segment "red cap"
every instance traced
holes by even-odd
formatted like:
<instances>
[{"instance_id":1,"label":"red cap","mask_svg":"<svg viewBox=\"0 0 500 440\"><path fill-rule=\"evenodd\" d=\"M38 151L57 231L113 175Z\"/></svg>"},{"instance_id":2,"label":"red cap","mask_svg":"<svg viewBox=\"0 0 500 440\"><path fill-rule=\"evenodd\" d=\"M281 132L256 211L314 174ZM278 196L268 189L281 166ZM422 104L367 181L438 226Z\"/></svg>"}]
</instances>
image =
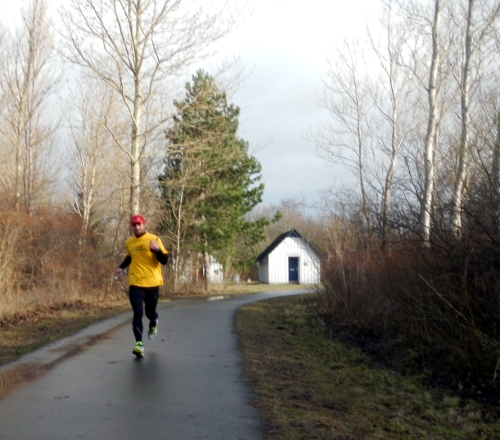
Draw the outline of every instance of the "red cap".
<instances>
[{"instance_id":1,"label":"red cap","mask_svg":"<svg viewBox=\"0 0 500 440\"><path fill-rule=\"evenodd\" d=\"M130 222L131 225L138 224L145 224L145 220L143 216L141 215L134 215L136 216L132 216Z\"/></svg>"}]
</instances>

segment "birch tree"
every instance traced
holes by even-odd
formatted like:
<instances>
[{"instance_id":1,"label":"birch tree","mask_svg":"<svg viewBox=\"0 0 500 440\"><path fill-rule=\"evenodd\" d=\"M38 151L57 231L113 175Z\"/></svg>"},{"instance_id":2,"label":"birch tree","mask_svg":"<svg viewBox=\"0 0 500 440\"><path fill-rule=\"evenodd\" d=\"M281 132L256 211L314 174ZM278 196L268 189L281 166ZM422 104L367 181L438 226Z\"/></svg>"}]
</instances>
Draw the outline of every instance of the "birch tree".
<instances>
[{"instance_id":1,"label":"birch tree","mask_svg":"<svg viewBox=\"0 0 500 440\"><path fill-rule=\"evenodd\" d=\"M69 157L70 183L74 193L73 211L82 218L82 236L105 217L110 218L107 209L117 197L117 187L122 177L120 170L116 170L114 160L113 140L108 127L116 127L113 111L113 107L116 97L114 91L104 86L99 80L86 74L81 82L78 90L72 94L71 106L68 108L69 122L72 144Z\"/></svg>"},{"instance_id":2,"label":"birch tree","mask_svg":"<svg viewBox=\"0 0 500 440\"><path fill-rule=\"evenodd\" d=\"M397 22L393 8L393 2L390 0L386 2L383 14L381 18L381 24L383 31L380 44L373 40L373 36L369 34L372 49L375 53L381 68L381 76L378 82L382 91L373 90L374 105L383 122L379 125L387 126L387 130L381 130L377 136L383 153L387 158L386 163L380 166L383 170L380 179L382 188L381 193L380 211L381 235L382 249L386 250L388 243L389 215L392 187L395 174L398 156L401 150L403 133L400 120L404 110L403 106L409 95L402 66L404 57L403 50L406 39L406 30Z\"/></svg>"},{"instance_id":3,"label":"birch tree","mask_svg":"<svg viewBox=\"0 0 500 440\"><path fill-rule=\"evenodd\" d=\"M496 135L493 145L492 161L491 166L491 178L492 208L492 217L491 222L493 231L492 234L496 241L500 241L500 112L497 110L495 123Z\"/></svg>"},{"instance_id":4,"label":"birch tree","mask_svg":"<svg viewBox=\"0 0 500 440\"><path fill-rule=\"evenodd\" d=\"M2 159L8 173L2 182L13 192L16 209L24 208L31 213L37 203L50 200L49 189L55 178L55 165L51 160L50 153L54 145L53 137L56 125L50 118L55 113L46 111L53 93L58 82L55 74L52 60L53 50L53 40L47 13L47 6L45 0L33 0L27 9L23 10L21 24L17 30L10 33L7 42L10 54L5 63L1 85L5 105L7 153Z\"/></svg>"},{"instance_id":5,"label":"birch tree","mask_svg":"<svg viewBox=\"0 0 500 440\"><path fill-rule=\"evenodd\" d=\"M462 10L462 4L458 4L460 23L465 23L465 29L463 33L463 46L460 52L462 54L461 71L459 84L460 96L460 139L457 154L456 172L452 196L452 230L458 237L461 233L462 221L462 209L465 183L469 165L470 147L469 142L470 134L471 104L472 95L477 84L481 61L481 53L491 28L498 18L500 10L500 5L497 1L493 5L489 2L484 2L477 6L476 0L467 0L466 4ZM488 6L492 7L489 11Z\"/></svg>"},{"instance_id":6,"label":"birch tree","mask_svg":"<svg viewBox=\"0 0 500 440\"><path fill-rule=\"evenodd\" d=\"M122 139L118 133L114 133L115 144L128 155L130 167L129 183L130 189L130 210L133 215L140 211L140 191L146 177L144 171L146 156L151 153L148 149L161 134L168 119L168 114L164 91L172 80L190 64L197 60L206 48L226 34L231 24L222 20L221 12L207 13L193 2L182 0L73 0L62 12L67 47L65 55L75 63L94 72L109 87L118 93L130 121L128 139Z\"/></svg>"},{"instance_id":7,"label":"birch tree","mask_svg":"<svg viewBox=\"0 0 500 440\"><path fill-rule=\"evenodd\" d=\"M99 253L106 252L114 256L117 248L117 235L121 227L123 218L128 218L128 203L122 190L126 168L123 164L123 153L115 148L111 132L119 130L121 122L114 110L117 99L116 93L112 89L105 87L104 83L91 74L85 74L75 90L72 90L66 110L69 135L67 165L69 172L69 184L73 195L72 212L81 218L81 226L78 244L81 257L75 270L77 279L81 277L92 261L82 256L89 254L89 246L98 249ZM96 241L96 235L102 235L103 239Z\"/></svg>"},{"instance_id":8,"label":"birch tree","mask_svg":"<svg viewBox=\"0 0 500 440\"><path fill-rule=\"evenodd\" d=\"M420 221L421 235L424 245L428 245L430 241L432 204L433 200L435 168L434 159L439 118L438 103L437 97L439 85L439 73L442 60L439 32L440 32L442 9L442 0L435 0L433 17L430 23L430 35L432 48L428 81L426 90L428 103L428 111L427 128L424 145L424 180L423 193L421 199Z\"/></svg>"},{"instance_id":9,"label":"birch tree","mask_svg":"<svg viewBox=\"0 0 500 440\"><path fill-rule=\"evenodd\" d=\"M368 144L370 140L369 116L370 98L365 66L361 66L363 58L358 42L353 44L345 41L343 46L335 48L334 52L330 59L330 68L328 72L328 81L325 81L325 96L320 104L328 110L331 121L327 127L321 127L318 134L314 136L318 154L326 160L334 164L342 165L349 169L356 178L361 197L361 210L368 236L369 243L372 229L370 202L368 196L366 177L366 163Z\"/></svg>"}]
</instances>

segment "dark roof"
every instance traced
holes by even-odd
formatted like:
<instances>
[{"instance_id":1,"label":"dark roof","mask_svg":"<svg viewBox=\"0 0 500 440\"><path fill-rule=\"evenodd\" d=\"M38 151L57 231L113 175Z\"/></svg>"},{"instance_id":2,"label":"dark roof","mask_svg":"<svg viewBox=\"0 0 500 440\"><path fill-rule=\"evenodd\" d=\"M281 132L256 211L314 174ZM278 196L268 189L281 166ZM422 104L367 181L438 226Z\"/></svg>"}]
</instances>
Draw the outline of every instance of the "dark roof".
<instances>
[{"instance_id":1,"label":"dark roof","mask_svg":"<svg viewBox=\"0 0 500 440\"><path fill-rule=\"evenodd\" d=\"M279 235L257 258L256 261L259 261L265 259L283 240L288 237L297 238L301 238L313 249L317 252L311 244L310 244L297 230L293 229Z\"/></svg>"}]
</instances>

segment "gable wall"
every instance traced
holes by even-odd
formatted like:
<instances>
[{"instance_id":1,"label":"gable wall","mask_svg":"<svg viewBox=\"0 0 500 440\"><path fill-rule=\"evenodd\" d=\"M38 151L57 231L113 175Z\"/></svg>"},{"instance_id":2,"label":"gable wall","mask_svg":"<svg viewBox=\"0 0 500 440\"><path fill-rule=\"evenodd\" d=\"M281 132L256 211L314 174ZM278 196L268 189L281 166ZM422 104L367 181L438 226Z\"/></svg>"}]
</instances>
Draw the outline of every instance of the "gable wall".
<instances>
[{"instance_id":1,"label":"gable wall","mask_svg":"<svg viewBox=\"0 0 500 440\"><path fill-rule=\"evenodd\" d=\"M260 269L261 262L259 265L259 281L274 284L289 283L289 276L288 257L299 257L299 262L298 270L299 272L299 284L317 284L320 280L320 273L319 266L320 262L319 257L315 251L309 247L307 242L301 238L293 237L287 237L268 255L267 268L267 282L260 278L261 274Z\"/></svg>"},{"instance_id":2,"label":"gable wall","mask_svg":"<svg viewBox=\"0 0 500 440\"><path fill-rule=\"evenodd\" d=\"M267 257L264 261L259 261L258 268L258 272L259 282L264 283L269 283L269 261Z\"/></svg>"}]
</instances>

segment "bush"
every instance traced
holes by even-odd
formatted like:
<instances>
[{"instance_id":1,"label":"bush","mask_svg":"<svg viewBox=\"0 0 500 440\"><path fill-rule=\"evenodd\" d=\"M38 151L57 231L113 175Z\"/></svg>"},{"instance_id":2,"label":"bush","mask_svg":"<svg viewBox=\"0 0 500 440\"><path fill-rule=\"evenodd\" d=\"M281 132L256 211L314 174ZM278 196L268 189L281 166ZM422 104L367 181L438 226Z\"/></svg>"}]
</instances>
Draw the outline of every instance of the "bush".
<instances>
[{"instance_id":1,"label":"bush","mask_svg":"<svg viewBox=\"0 0 500 440\"><path fill-rule=\"evenodd\" d=\"M111 275L116 264L111 257L103 257L98 246L94 245L89 237L82 236L79 216L68 215L40 214L35 217L9 212L0 213L0 317L25 312L40 306L77 301L101 301L105 295L109 298L122 294L120 285L113 283Z\"/></svg>"},{"instance_id":2,"label":"bush","mask_svg":"<svg viewBox=\"0 0 500 440\"><path fill-rule=\"evenodd\" d=\"M496 380L496 372L500 355L500 300L498 263L500 259L500 253L482 248L480 252L469 244L456 242L447 248L400 248L389 253L358 251L341 254L332 252L323 270L325 285L324 305L331 320L355 330L359 337L357 342L372 350L377 346L380 355L389 346L399 351L396 363L403 360L404 368L411 367L427 374L434 379L444 380L451 384L462 387L475 382L487 380L490 385Z\"/></svg>"}]
</instances>

